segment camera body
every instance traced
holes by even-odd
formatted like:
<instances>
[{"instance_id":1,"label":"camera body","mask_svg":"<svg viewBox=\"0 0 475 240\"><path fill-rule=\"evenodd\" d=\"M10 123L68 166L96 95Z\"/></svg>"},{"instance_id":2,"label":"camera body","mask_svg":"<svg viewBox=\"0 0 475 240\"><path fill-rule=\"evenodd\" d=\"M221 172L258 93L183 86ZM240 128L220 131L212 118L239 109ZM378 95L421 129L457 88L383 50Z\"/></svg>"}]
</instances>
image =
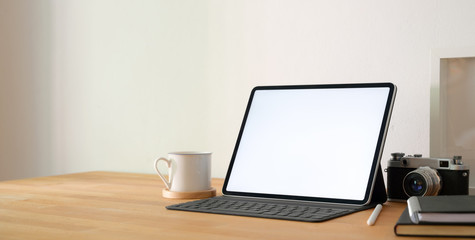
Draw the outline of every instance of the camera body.
<instances>
[{"instance_id":1,"label":"camera body","mask_svg":"<svg viewBox=\"0 0 475 240\"><path fill-rule=\"evenodd\" d=\"M403 153L392 153L386 170L387 174L387 188L389 200L396 201L402 201L406 200L411 196L452 195L468 195L469 183L469 167L463 164L461 156L455 156L451 159L443 158L423 158L421 154L409 155L407 156Z\"/></svg>"}]
</instances>

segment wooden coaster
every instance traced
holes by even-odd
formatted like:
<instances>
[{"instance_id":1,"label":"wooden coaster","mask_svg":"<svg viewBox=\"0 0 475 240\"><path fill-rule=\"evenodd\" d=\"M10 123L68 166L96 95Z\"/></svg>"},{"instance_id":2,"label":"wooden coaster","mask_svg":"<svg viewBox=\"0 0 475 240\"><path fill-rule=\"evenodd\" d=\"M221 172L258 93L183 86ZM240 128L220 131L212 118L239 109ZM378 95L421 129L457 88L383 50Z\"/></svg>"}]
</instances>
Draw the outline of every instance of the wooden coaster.
<instances>
[{"instance_id":1,"label":"wooden coaster","mask_svg":"<svg viewBox=\"0 0 475 240\"><path fill-rule=\"evenodd\" d=\"M216 189L212 187L211 189L205 191L191 192L176 192L170 191L167 189L163 189L162 192L162 196L166 198L181 199L196 199L207 198L211 197L216 196Z\"/></svg>"}]
</instances>

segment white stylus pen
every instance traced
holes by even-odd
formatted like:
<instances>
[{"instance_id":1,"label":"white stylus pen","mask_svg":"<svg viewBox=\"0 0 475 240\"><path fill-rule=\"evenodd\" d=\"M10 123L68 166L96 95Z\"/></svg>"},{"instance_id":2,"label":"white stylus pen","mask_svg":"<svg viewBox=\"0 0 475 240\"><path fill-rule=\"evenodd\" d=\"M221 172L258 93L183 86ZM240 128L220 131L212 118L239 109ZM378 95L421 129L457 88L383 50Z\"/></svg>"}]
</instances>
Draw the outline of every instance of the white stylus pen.
<instances>
[{"instance_id":1,"label":"white stylus pen","mask_svg":"<svg viewBox=\"0 0 475 240\"><path fill-rule=\"evenodd\" d=\"M380 213L382 209L382 205L380 204L378 204L375 208L374 210L367 221L367 224L370 226L374 225L374 224Z\"/></svg>"}]
</instances>

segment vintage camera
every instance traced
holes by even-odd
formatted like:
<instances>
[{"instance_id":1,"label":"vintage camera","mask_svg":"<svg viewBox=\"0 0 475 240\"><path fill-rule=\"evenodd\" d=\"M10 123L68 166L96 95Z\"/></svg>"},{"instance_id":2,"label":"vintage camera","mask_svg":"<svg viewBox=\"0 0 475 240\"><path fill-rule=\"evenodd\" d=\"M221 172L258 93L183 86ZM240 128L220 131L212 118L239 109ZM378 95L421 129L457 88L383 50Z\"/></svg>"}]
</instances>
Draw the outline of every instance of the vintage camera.
<instances>
[{"instance_id":1,"label":"vintage camera","mask_svg":"<svg viewBox=\"0 0 475 240\"><path fill-rule=\"evenodd\" d=\"M421 154L409 155L407 156L403 153L392 153L391 158L388 162L388 166L385 170L387 173L387 188L389 200L405 200L412 196L456 195L468 195L469 183L469 166L462 164L462 156L455 156L451 159L435 158L423 158Z\"/></svg>"}]
</instances>

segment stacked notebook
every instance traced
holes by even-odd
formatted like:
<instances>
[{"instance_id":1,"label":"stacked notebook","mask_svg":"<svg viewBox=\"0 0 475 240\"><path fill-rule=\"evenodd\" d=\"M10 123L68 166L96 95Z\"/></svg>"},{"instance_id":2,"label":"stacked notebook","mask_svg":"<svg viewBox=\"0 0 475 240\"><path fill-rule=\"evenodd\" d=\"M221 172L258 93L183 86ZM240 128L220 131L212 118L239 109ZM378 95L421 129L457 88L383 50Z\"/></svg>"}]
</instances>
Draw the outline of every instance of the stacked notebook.
<instances>
[{"instance_id":1,"label":"stacked notebook","mask_svg":"<svg viewBox=\"0 0 475 240\"><path fill-rule=\"evenodd\" d=\"M475 237L475 196L428 196L424 197L411 197L408 201L408 206L403 212L395 226L395 233L399 236L420 236L453 237Z\"/></svg>"}]
</instances>

